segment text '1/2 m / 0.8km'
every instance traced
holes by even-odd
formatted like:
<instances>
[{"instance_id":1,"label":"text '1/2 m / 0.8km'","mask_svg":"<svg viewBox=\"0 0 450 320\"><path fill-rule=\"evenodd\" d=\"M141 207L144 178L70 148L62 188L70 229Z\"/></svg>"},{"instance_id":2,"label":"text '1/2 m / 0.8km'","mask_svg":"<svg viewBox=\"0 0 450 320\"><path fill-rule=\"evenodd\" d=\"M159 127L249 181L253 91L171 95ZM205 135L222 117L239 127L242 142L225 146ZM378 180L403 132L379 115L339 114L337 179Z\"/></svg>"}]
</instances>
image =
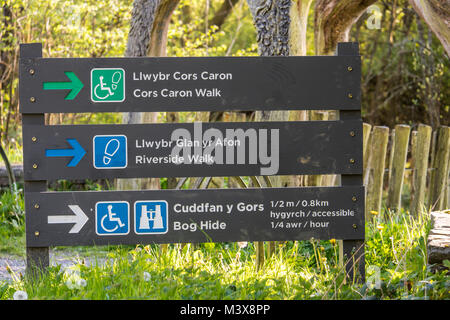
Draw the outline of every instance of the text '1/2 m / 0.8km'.
<instances>
[{"instance_id":1,"label":"text '1/2 m / 0.8km'","mask_svg":"<svg viewBox=\"0 0 450 320\"><path fill-rule=\"evenodd\" d=\"M329 205L329 202L326 200L322 200L314 199L312 200L308 200L288 201L279 200L275 201L270 201L272 208L296 207L325 207Z\"/></svg>"}]
</instances>

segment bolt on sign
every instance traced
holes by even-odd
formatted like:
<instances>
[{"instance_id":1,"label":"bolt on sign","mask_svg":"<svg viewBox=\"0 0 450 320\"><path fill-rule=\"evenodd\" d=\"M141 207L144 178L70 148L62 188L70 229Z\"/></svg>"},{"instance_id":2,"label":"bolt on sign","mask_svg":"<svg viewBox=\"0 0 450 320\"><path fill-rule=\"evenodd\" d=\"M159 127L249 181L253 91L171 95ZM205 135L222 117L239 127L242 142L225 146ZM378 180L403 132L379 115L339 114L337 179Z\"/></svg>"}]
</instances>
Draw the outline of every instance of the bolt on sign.
<instances>
[{"instance_id":1,"label":"bolt on sign","mask_svg":"<svg viewBox=\"0 0 450 320\"><path fill-rule=\"evenodd\" d=\"M342 238L344 254L358 258L360 274L364 277L364 188L362 184L362 125L360 109L360 86L361 64L357 43L339 43L336 56L274 57L140 58L42 58L42 44L21 44L20 73L20 109L23 120L24 166L27 246L29 262L44 261L43 265L48 264L48 247L59 245L94 245L156 243L248 241L277 241ZM47 181L59 179L103 179L157 177L212 177L297 175L341 174L341 186L327 187L251 188L246 189L53 192L47 191ZM340 120L330 121L245 122L97 125L44 125L44 113L204 111L309 110L339 110Z\"/></svg>"}]
</instances>

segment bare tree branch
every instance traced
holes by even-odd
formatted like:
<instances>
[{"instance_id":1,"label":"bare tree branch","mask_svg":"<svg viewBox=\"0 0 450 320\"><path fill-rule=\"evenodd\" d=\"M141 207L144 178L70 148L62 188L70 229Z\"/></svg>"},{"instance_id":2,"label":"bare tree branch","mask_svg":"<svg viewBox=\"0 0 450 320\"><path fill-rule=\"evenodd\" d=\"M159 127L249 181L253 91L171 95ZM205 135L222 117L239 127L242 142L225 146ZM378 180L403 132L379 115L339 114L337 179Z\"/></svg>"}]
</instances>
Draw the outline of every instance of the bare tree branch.
<instances>
[{"instance_id":1,"label":"bare tree branch","mask_svg":"<svg viewBox=\"0 0 450 320\"><path fill-rule=\"evenodd\" d=\"M377 1L375 0L317 0L315 8L315 49L317 55L328 55L333 54L337 46L338 42L345 42L349 41L349 33L352 26L366 10L371 5Z\"/></svg>"},{"instance_id":2,"label":"bare tree branch","mask_svg":"<svg viewBox=\"0 0 450 320\"><path fill-rule=\"evenodd\" d=\"M240 0L224 0L221 6L215 14L213 18L209 21L209 26L215 25L216 26L220 28L226 20L229 15L231 14L234 7Z\"/></svg>"}]
</instances>

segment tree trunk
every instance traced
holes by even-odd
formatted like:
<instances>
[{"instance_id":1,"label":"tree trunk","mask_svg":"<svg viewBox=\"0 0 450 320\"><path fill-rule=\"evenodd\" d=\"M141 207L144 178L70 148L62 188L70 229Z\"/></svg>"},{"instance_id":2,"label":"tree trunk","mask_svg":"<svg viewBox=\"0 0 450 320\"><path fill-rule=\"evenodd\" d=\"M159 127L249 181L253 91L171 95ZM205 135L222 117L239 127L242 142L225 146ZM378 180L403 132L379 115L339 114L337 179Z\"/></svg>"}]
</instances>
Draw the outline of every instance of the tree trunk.
<instances>
[{"instance_id":1,"label":"tree trunk","mask_svg":"<svg viewBox=\"0 0 450 320\"><path fill-rule=\"evenodd\" d=\"M291 15L290 46L290 55L294 55L303 56L307 55L307 33L308 17L311 5L314 0L299 0L292 3Z\"/></svg>"},{"instance_id":2,"label":"tree trunk","mask_svg":"<svg viewBox=\"0 0 450 320\"><path fill-rule=\"evenodd\" d=\"M126 52L126 57L159 56L166 56L167 35L171 14L178 4L180 0L135 0L133 4L131 23ZM159 179L117 179L117 189L159 189ZM145 113L123 113L122 123L127 124L148 123L152 123L157 121L158 112L149 112Z\"/></svg>"},{"instance_id":3,"label":"tree trunk","mask_svg":"<svg viewBox=\"0 0 450 320\"><path fill-rule=\"evenodd\" d=\"M289 34L291 18L290 19L291 0L247 0L250 10L252 14L257 33L258 51L261 56L289 56Z\"/></svg>"},{"instance_id":4,"label":"tree trunk","mask_svg":"<svg viewBox=\"0 0 450 320\"><path fill-rule=\"evenodd\" d=\"M409 0L410 3L419 16L423 19L441 42L448 56L450 56L450 2L447 0Z\"/></svg>"}]
</instances>

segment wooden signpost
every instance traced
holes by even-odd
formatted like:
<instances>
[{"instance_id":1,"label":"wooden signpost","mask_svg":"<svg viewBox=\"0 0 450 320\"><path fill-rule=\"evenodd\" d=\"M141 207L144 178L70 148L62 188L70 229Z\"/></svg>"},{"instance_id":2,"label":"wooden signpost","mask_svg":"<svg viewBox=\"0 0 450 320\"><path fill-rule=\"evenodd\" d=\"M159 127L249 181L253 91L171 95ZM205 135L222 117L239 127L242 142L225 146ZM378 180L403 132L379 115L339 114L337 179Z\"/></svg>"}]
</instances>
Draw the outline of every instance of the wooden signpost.
<instances>
[{"instance_id":1,"label":"wooden signpost","mask_svg":"<svg viewBox=\"0 0 450 320\"><path fill-rule=\"evenodd\" d=\"M94 245L156 243L250 241L274 241L342 238L344 255L353 262L346 267L350 276L358 265L360 275L364 279L364 188L362 184L362 143L363 133L360 110L360 83L361 65L357 43L340 43L336 56L309 57L143 58L59 59L42 57L42 44L21 44L20 75L20 108L23 120L24 171L26 218L27 262L29 267L45 268L49 263L49 247L59 245ZM340 174L342 185L333 187L221 189L207 190L164 190L77 192L47 192L47 181L58 179L79 179L159 177L244 176L296 175L302 174ZM44 113L264 110L295 110L300 109L340 110L340 120L303 122L191 123L158 124L49 126L44 124Z\"/></svg>"}]
</instances>

